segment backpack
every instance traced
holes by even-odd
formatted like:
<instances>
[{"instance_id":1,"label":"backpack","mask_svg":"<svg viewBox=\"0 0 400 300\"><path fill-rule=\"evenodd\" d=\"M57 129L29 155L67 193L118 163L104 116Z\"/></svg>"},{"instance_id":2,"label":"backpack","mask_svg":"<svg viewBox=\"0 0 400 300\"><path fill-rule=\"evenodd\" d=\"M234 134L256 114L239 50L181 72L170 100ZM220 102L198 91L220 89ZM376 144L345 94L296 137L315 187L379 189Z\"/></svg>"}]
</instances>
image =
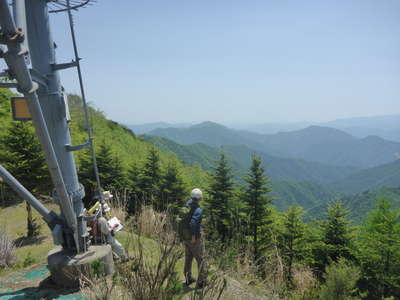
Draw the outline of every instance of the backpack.
<instances>
[{"instance_id":1,"label":"backpack","mask_svg":"<svg viewBox=\"0 0 400 300\"><path fill-rule=\"evenodd\" d=\"M181 240L191 240L192 236L192 233L190 223L193 215L196 208L186 206L181 208L179 213L178 220L178 234Z\"/></svg>"}]
</instances>

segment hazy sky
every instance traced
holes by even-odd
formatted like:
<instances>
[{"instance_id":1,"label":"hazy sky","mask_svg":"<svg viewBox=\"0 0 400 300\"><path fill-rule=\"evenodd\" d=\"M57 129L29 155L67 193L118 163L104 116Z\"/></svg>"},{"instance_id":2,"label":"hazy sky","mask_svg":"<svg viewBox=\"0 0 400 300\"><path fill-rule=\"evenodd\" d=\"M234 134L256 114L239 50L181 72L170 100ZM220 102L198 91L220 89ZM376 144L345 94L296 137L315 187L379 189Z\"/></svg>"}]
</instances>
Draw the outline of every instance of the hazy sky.
<instances>
[{"instance_id":1,"label":"hazy sky","mask_svg":"<svg viewBox=\"0 0 400 300\"><path fill-rule=\"evenodd\" d=\"M221 122L265 122L310 120L319 121L345 117L400 113L400 0L318 0L312 1L258 0L200 0L153 0L99 0L94 6L75 13L75 21L88 98L110 118L129 124L158 121L195 122L206 120ZM61 14L53 17L53 36L58 45L58 61L69 61L72 56L66 16ZM69 92L78 92L77 78L74 72L62 71L63 84Z\"/></svg>"}]
</instances>

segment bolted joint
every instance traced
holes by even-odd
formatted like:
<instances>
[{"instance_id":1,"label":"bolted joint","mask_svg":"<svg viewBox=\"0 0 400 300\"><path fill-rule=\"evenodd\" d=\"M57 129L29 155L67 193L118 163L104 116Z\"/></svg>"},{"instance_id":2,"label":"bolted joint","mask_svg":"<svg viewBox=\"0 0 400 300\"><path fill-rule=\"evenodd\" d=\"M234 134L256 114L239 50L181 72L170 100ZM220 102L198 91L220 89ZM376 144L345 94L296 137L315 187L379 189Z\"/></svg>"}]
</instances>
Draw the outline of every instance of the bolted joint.
<instances>
[{"instance_id":1,"label":"bolted joint","mask_svg":"<svg viewBox=\"0 0 400 300\"><path fill-rule=\"evenodd\" d=\"M0 43L3 44L17 43L21 43L25 40L25 36L21 28L17 28L16 32L7 34L7 33L2 32L1 34L0 32Z\"/></svg>"},{"instance_id":2,"label":"bolted joint","mask_svg":"<svg viewBox=\"0 0 400 300\"><path fill-rule=\"evenodd\" d=\"M54 228L57 224L62 225L64 225L64 221L60 218L60 216L53 211L49 211L51 212L46 216L45 220L49 227L53 230Z\"/></svg>"},{"instance_id":3,"label":"bolted joint","mask_svg":"<svg viewBox=\"0 0 400 300\"><path fill-rule=\"evenodd\" d=\"M70 193L70 196L73 202L80 201L85 197L85 192L84 188L82 184L79 184L79 189L76 190Z\"/></svg>"},{"instance_id":4,"label":"bolted joint","mask_svg":"<svg viewBox=\"0 0 400 300\"><path fill-rule=\"evenodd\" d=\"M25 36L21 28L17 28L16 32L13 34L7 35L9 41L11 42L22 43L24 41L25 37Z\"/></svg>"}]
</instances>

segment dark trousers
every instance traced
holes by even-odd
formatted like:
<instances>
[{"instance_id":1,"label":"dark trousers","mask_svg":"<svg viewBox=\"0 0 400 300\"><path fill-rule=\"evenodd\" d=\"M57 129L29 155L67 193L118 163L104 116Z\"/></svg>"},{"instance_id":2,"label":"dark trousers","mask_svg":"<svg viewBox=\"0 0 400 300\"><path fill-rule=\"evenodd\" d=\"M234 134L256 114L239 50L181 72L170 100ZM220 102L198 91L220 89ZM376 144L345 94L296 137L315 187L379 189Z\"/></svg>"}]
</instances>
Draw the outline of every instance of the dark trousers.
<instances>
[{"instance_id":1,"label":"dark trousers","mask_svg":"<svg viewBox=\"0 0 400 300\"><path fill-rule=\"evenodd\" d=\"M187 281L192 277L192 266L193 258L195 258L197 263L198 269L198 278L197 283L205 283L207 276L207 267L206 263L204 259L204 245L202 239L198 238L194 244L192 241L184 241L185 249L185 259L184 274Z\"/></svg>"}]
</instances>

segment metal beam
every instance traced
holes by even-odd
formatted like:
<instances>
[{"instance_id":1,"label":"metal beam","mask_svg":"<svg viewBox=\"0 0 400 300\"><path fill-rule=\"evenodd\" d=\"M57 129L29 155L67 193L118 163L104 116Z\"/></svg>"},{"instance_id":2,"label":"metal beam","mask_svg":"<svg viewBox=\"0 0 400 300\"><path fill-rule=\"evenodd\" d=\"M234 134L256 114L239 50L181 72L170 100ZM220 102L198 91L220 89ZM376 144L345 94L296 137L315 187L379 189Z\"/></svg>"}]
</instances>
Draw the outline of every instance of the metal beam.
<instances>
[{"instance_id":1,"label":"metal beam","mask_svg":"<svg viewBox=\"0 0 400 300\"><path fill-rule=\"evenodd\" d=\"M44 206L14 177L0 164L0 177L23 199L29 203L44 219L51 229L57 224L59 217L55 212L49 210Z\"/></svg>"},{"instance_id":2,"label":"metal beam","mask_svg":"<svg viewBox=\"0 0 400 300\"><path fill-rule=\"evenodd\" d=\"M17 81L19 86L19 90L28 100L29 109L32 116L33 124L44 152L49 169L57 194L63 217L67 226L65 230L67 238L65 247L72 249L75 248L79 249L79 237L77 229L77 219L72 204L70 196L67 190L53 145L50 136L49 132L36 91L39 86L33 82L24 57L20 55L21 51L21 42L23 39L23 34L17 30L13 20L9 9L7 0L0 0L0 19L1 33L5 38L8 51L3 55L10 70Z\"/></svg>"}]
</instances>

